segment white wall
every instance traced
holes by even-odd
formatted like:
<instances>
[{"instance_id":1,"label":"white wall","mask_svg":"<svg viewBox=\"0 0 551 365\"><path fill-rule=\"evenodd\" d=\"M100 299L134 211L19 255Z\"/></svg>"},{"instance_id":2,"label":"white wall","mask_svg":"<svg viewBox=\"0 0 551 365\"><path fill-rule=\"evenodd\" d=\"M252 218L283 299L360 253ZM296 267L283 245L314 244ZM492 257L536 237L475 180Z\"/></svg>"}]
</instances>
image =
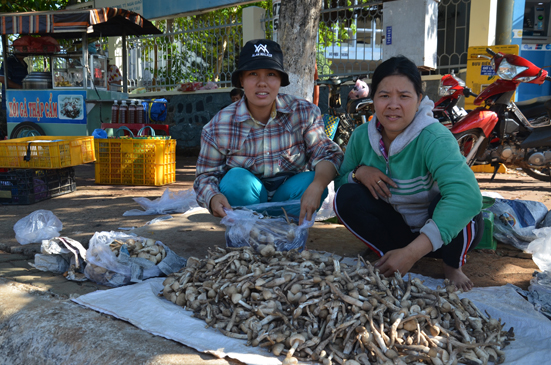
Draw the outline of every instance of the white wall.
<instances>
[{"instance_id":1,"label":"white wall","mask_svg":"<svg viewBox=\"0 0 551 365\"><path fill-rule=\"evenodd\" d=\"M383 6L383 33L386 37L383 41L383 60L399 55L405 56L409 58L418 66L423 66L431 68L436 68L437 64L437 29L438 3L433 0L403 0L399 1L384 2ZM390 26L392 36L391 44L388 44L388 30Z\"/></svg>"}]
</instances>

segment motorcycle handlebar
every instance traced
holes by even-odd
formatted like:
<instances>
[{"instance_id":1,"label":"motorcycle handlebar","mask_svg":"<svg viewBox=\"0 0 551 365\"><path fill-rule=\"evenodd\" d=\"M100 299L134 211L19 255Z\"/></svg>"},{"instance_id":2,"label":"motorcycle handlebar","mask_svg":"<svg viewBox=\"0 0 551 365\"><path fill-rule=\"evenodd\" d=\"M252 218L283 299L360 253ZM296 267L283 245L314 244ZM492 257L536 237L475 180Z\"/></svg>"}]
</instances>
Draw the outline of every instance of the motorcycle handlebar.
<instances>
[{"instance_id":1,"label":"motorcycle handlebar","mask_svg":"<svg viewBox=\"0 0 551 365\"><path fill-rule=\"evenodd\" d=\"M473 92L472 91L469 87L465 87L463 91L463 94L468 97L469 96L478 97L478 94L477 94Z\"/></svg>"},{"instance_id":2,"label":"motorcycle handlebar","mask_svg":"<svg viewBox=\"0 0 551 365\"><path fill-rule=\"evenodd\" d=\"M489 53L492 57L496 55L496 54L491 48L487 48L486 50L488 54Z\"/></svg>"}]
</instances>

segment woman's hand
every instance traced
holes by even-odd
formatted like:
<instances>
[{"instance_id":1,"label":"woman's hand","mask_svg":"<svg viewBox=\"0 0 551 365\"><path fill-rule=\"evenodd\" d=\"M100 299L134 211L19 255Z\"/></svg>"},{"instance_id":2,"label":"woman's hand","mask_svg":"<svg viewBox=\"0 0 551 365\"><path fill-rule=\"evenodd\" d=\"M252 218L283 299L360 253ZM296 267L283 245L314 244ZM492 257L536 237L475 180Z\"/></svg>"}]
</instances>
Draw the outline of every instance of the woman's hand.
<instances>
[{"instance_id":1,"label":"woman's hand","mask_svg":"<svg viewBox=\"0 0 551 365\"><path fill-rule=\"evenodd\" d=\"M211 198L210 205L211 211L213 216L217 217L222 218L226 216L224 209L225 208L229 210L233 210L232 209L226 197L222 194L218 194Z\"/></svg>"},{"instance_id":2,"label":"woman's hand","mask_svg":"<svg viewBox=\"0 0 551 365\"><path fill-rule=\"evenodd\" d=\"M378 194L387 198L391 197L391 194L388 185L397 188L397 184L389 177L377 168L369 166L360 166L356 171L355 176L357 180L367 187L375 199L379 198Z\"/></svg>"},{"instance_id":3,"label":"woman's hand","mask_svg":"<svg viewBox=\"0 0 551 365\"><path fill-rule=\"evenodd\" d=\"M337 172L335 167L330 161L319 161L315 168L315 175L313 180L301 197L301 207L299 219L299 225L303 223L304 218L311 220L314 213L319 208L322 195L325 189L336 175Z\"/></svg>"},{"instance_id":4,"label":"woman's hand","mask_svg":"<svg viewBox=\"0 0 551 365\"><path fill-rule=\"evenodd\" d=\"M378 268L380 273L388 277L394 275L394 273L398 271L401 275L405 275L418 260L423 257L433 249L432 245L428 237L422 232L418 237L405 247L389 251L382 256L375 264L375 267Z\"/></svg>"},{"instance_id":5,"label":"woman's hand","mask_svg":"<svg viewBox=\"0 0 551 365\"><path fill-rule=\"evenodd\" d=\"M418 260L417 258L413 258L408 252L406 248L402 248L389 251L382 256L375 264L375 267L378 268L380 273L387 277L394 275L394 273L398 271L402 276L405 275Z\"/></svg>"},{"instance_id":6,"label":"woman's hand","mask_svg":"<svg viewBox=\"0 0 551 365\"><path fill-rule=\"evenodd\" d=\"M319 184L314 181L308 187L301 197L301 206L299 220L299 225L303 223L304 218L310 221L315 211L319 208L321 197L325 188Z\"/></svg>"}]
</instances>

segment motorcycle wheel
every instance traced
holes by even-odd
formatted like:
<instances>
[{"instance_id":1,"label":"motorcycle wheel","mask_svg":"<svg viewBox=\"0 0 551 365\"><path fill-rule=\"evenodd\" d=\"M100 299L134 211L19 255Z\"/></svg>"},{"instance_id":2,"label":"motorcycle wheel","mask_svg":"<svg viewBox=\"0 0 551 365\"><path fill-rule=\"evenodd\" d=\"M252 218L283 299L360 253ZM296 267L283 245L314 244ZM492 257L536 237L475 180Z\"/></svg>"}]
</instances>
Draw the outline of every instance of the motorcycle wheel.
<instances>
[{"instance_id":1,"label":"motorcycle wheel","mask_svg":"<svg viewBox=\"0 0 551 365\"><path fill-rule=\"evenodd\" d=\"M46 135L44 131L38 124L31 122L21 122L15 126L10 135L10 139L29 137L36 136L41 136Z\"/></svg>"},{"instance_id":2,"label":"motorcycle wheel","mask_svg":"<svg viewBox=\"0 0 551 365\"><path fill-rule=\"evenodd\" d=\"M466 157L468 166L472 166L474 163L478 154L478 151L472 149L479 140L485 138L484 134L481 130L477 129L472 130L468 130L454 135L459 145L460 151L462 155Z\"/></svg>"},{"instance_id":3,"label":"motorcycle wheel","mask_svg":"<svg viewBox=\"0 0 551 365\"><path fill-rule=\"evenodd\" d=\"M526 167L522 167L523 172L524 172L529 176L535 179L546 182L551 182L550 169L546 167L544 168L538 169Z\"/></svg>"}]
</instances>

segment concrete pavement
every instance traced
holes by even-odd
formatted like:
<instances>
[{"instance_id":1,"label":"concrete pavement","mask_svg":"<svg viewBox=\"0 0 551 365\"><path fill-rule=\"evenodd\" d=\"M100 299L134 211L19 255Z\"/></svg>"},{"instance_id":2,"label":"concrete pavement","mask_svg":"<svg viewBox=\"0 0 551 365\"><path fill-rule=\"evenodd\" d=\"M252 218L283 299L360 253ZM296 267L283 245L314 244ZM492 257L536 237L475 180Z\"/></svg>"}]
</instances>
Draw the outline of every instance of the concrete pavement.
<instances>
[{"instance_id":1,"label":"concrete pavement","mask_svg":"<svg viewBox=\"0 0 551 365\"><path fill-rule=\"evenodd\" d=\"M162 187L99 186L94 184L94 165L76 166L77 186L76 192L27 206L0 206L0 364L140 364L234 364L238 362L200 353L183 345L145 332L127 323L82 307L69 300L72 297L109 288L90 282L70 282L60 275L40 271L29 265L40 248L40 244L20 245L14 239L13 225L20 219L38 209L50 209L65 224L61 234L78 240L86 246L94 232L116 230L120 227L138 227L133 231L139 235L160 240L182 257L204 257L209 247L224 246L224 226L219 225L219 220L204 212L195 214L173 215L173 219L147 225L154 216L123 217L126 210L139 208L132 198L139 197L158 198L168 186L172 190L189 189L193 180L194 158L177 158L177 183ZM318 223L309 231L308 248L332 252L344 256L354 256L365 251L365 246L340 225ZM532 179L515 180L498 177L498 184L508 187L502 190L488 182L487 175L478 180L486 180L481 186L501 192L504 197L539 200L549 205L549 185L536 182ZM535 266L527 256L522 264L515 267L525 266L514 275L528 282ZM483 263L489 256L477 258ZM419 273L427 263L418 266ZM140 303L127 303L134 306Z\"/></svg>"}]
</instances>

